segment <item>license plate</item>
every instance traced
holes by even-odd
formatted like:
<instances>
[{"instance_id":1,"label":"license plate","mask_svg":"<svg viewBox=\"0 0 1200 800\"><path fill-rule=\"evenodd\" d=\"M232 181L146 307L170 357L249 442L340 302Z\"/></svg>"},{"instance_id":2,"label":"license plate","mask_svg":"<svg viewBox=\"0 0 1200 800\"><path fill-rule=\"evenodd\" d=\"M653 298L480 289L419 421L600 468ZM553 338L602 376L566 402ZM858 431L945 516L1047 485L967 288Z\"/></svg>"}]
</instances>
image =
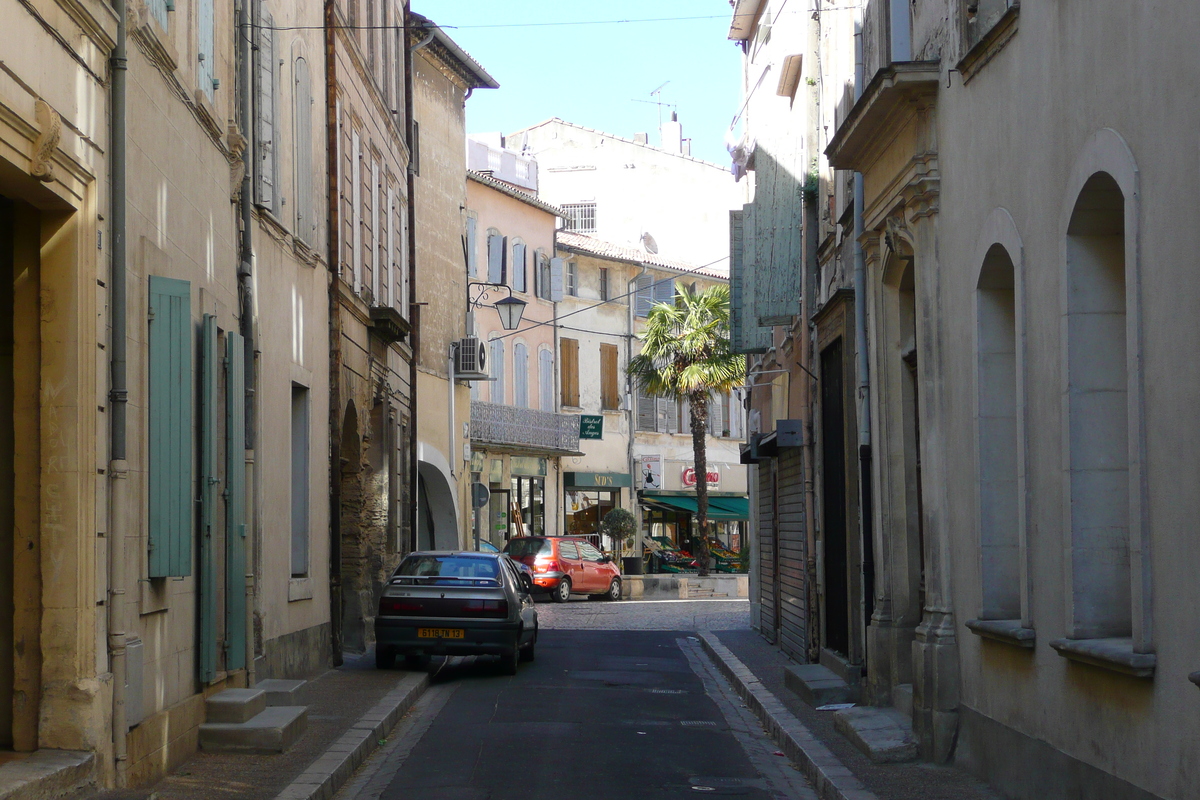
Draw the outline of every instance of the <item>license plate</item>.
<instances>
[{"instance_id":1,"label":"license plate","mask_svg":"<svg viewBox=\"0 0 1200 800\"><path fill-rule=\"evenodd\" d=\"M465 638L465 631L461 629L435 628L418 628L418 638L432 638L461 639Z\"/></svg>"}]
</instances>

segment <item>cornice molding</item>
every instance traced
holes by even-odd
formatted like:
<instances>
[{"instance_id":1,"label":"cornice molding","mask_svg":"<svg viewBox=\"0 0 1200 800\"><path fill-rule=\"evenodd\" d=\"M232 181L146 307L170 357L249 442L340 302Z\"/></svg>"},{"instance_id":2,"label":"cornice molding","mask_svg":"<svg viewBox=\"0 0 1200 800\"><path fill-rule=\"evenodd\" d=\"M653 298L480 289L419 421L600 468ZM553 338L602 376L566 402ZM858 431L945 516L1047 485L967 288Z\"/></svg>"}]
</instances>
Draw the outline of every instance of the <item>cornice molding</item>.
<instances>
[{"instance_id":1,"label":"cornice molding","mask_svg":"<svg viewBox=\"0 0 1200 800\"><path fill-rule=\"evenodd\" d=\"M935 107L940 78L940 62L934 61L896 62L878 71L837 131L824 152L834 168L865 172L896 137L896 133L912 122L921 112L930 113Z\"/></svg>"}]
</instances>

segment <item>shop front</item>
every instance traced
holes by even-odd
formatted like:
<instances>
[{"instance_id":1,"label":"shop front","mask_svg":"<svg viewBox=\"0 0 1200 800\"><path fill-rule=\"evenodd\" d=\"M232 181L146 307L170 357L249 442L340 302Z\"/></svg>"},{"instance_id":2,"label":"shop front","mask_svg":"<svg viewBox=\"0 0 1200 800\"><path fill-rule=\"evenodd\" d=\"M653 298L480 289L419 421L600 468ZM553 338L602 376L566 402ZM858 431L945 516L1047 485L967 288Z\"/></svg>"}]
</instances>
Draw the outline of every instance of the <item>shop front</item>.
<instances>
[{"instance_id":1,"label":"shop front","mask_svg":"<svg viewBox=\"0 0 1200 800\"><path fill-rule=\"evenodd\" d=\"M646 547L647 572L667 572L684 571L695 568L692 564L693 537L700 534L697 520L698 502L694 492L662 490L644 490L639 493ZM745 495L709 493L708 510L710 549L716 559L715 570L728 572L741 571L737 556L741 551L744 531L749 515L749 502Z\"/></svg>"},{"instance_id":2,"label":"shop front","mask_svg":"<svg viewBox=\"0 0 1200 800\"><path fill-rule=\"evenodd\" d=\"M614 542L599 533L600 525L607 513L615 508L622 507L622 491L632 487L632 475L625 473L564 472L564 530L567 535L587 537L596 546L603 551L615 553L617 549Z\"/></svg>"},{"instance_id":3,"label":"shop front","mask_svg":"<svg viewBox=\"0 0 1200 800\"><path fill-rule=\"evenodd\" d=\"M474 510L472 522L474 537L481 542L487 542L501 550L512 537L554 535L553 511L548 512L548 499L554 495L552 474L557 459L475 451L472 458L472 482L485 484L490 492L487 502L481 507ZM547 490L548 479L552 483Z\"/></svg>"}]
</instances>

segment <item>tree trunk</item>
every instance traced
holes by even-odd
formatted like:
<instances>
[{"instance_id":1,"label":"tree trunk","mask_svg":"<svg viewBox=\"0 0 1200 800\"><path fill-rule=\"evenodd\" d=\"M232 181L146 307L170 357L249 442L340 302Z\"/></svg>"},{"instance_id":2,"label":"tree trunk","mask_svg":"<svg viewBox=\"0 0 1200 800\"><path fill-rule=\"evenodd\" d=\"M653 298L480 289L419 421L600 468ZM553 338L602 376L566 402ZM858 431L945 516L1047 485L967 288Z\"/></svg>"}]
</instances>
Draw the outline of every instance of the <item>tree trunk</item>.
<instances>
[{"instance_id":1,"label":"tree trunk","mask_svg":"<svg viewBox=\"0 0 1200 800\"><path fill-rule=\"evenodd\" d=\"M690 419L694 456L694 466L696 479L698 543L693 553L699 565L699 575L703 577L709 575L709 563L708 500L706 443L708 412L707 402L709 397L705 391L689 395Z\"/></svg>"}]
</instances>

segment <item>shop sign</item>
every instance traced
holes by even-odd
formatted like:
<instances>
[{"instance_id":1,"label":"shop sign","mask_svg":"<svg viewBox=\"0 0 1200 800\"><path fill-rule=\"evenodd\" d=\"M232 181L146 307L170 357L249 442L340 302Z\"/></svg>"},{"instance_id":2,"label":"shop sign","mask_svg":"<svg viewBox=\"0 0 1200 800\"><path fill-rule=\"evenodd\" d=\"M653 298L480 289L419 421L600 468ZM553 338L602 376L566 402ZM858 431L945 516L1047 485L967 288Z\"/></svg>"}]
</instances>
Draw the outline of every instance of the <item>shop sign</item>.
<instances>
[{"instance_id":1,"label":"shop sign","mask_svg":"<svg viewBox=\"0 0 1200 800\"><path fill-rule=\"evenodd\" d=\"M632 486L631 475L624 473L570 472L564 472L564 486L568 488L588 488L613 489Z\"/></svg>"},{"instance_id":2,"label":"shop sign","mask_svg":"<svg viewBox=\"0 0 1200 800\"><path fill-rule=\"evenodd\" d=\"M601 440L603 437L603 415L580 415L580 440Z\"/></svg>"},{"instance_id":3,"label":"shop sign","mask_svg":"<svg viewBox=\"0 0 1200 800\"><path fill-rule=\"evenodd\" d=\"M642 457L639 472L639 487L648 490L658 490L663 488L662 469L662 455L647 455Z\"/></svg>"},{"instance_id":4,"label":"shop sign","mask_svg":"<svg viewBox=\"0 0 1200 800\"><path fill-rule=\"evenodd\" d=\"M697 482L695 467L687 466L682 469L682 485L686 488L691 488L696 486ZM720 477L719 469L715 467L709 466L707 472L707 480L706 482L709 487L715 487L719 485Z\"/></svg>"}]
</instances>

